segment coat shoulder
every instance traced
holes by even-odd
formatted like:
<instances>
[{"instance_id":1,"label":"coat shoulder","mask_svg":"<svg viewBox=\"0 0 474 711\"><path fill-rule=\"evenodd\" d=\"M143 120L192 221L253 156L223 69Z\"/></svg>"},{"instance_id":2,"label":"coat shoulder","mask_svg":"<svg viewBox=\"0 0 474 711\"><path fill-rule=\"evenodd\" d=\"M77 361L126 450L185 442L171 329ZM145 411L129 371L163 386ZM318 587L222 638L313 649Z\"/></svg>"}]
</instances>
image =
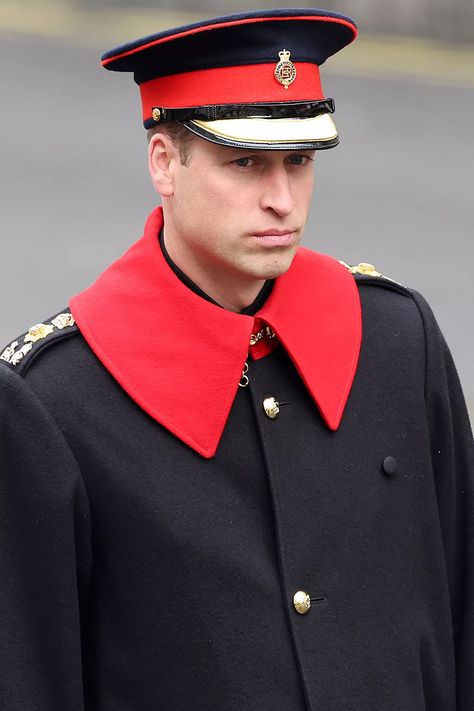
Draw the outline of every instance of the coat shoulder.
<instances>
[{"instance_id":1,"label":"coat shoulder","mask_svg":"<svg viewBox=\"0 0 474 711\"><path fill-rule=\"evenodd\" d=\"M52 349L59 343L78 334L79 332L73 316L68 309L63 309L51 317L30 327L27 331L15 338L0 353L0 365L11 369L23 376L39 356Z\"/></svg>"},{"instance_id":2,"label":"coat shoulder","mask_svg":"<svg viewBox=\"0 0 474 711\"><path fill-rule=\"evenodd\" d=\"M363 262L355 266L351 266L342 261L340 262L353 276L359 291L366 329L372 327L376 329L378 333L384 333L388 327L397 329L409 339L414 339L418 346L422 348L429 333L440 333L438 324L431 308L423 296L418 291L399 282L387 276L377 269L374 265Z\"/></svg>"},{"instance_id":3,"label":"coat shoulder","mask_svg":"<svg viewBox=\"0 0 474 711\"><path fill-rule=\"evenodd\" d=\"M378 270L373 264L362 262L357 265L352 266L341 260L338 261L353 275L358 287L368 286L377 287L390 290L408 297L413 298L413 290L399 282L389 277Z\"/></svg>"}]
</instances>

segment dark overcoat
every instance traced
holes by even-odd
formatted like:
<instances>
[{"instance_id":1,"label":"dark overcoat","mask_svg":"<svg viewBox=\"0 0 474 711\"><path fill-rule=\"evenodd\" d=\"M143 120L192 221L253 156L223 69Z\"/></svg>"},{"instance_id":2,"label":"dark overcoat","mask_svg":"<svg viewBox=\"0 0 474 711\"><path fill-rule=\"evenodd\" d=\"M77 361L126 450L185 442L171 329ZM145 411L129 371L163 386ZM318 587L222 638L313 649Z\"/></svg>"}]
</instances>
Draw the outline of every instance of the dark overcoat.
<instances>
[{"instance_id":1,"label":"dark overcoat","mask_svg":"<svg viewBox=\"0 0 474 711\"><path fill-rule=\"evenodd\" d=\"M199 385L185 350L182 378L162 386L176 392L178 424L166 421L167 402L158 413L147 398L153 380L140 387L146 344L111 312L108 297L120 301L119 313L124 313L127 299L140 298L133 287L109 274L126 301L97 289L84 302L72 300L70 311L36 326L5 350L0 365L0 709L7 711L468 711L474 709L474 610L472 437L456 371L434 317L422 296L379 276L353 275L334 262L354 286L362 312L362 339L352 375L350 360L338 421L305 353L298 352L307 339L320 359L317 342L333 338L323 322L309 320L307 305L291 302L292 318L305 337L296 347L275 315L275 340L261 356L248 360L248 386L237 386L244 361L228 350L233 394L221 433L215 413L229 392L211 312L229 320L229 331L244 318L207 303L211 327L187 323L193 336L204 328L205 338L194 343ZM190 349L183 324L158 335L151 313L140 314L152 341L173 339ZM108 337L93 339L100 318L91 325L87 309L93 301ZM306 614L295 607L294 597L299 590L310 600ZM129 344L121 356L129 369L125 374L114 359L122 341ZM338 372L343 339L325 373ZM169 356L165 372L180 373L180 365ZM353 348L358 323L346 329ZM331 306L326 304L325 320L332 321ZM269 410L270 396L280 405ZM155 378L165 380L161 365ZM223 379L221 390L212 373ZM191 312L200 297L193 294Z\"/></svg>"}]
</instances>

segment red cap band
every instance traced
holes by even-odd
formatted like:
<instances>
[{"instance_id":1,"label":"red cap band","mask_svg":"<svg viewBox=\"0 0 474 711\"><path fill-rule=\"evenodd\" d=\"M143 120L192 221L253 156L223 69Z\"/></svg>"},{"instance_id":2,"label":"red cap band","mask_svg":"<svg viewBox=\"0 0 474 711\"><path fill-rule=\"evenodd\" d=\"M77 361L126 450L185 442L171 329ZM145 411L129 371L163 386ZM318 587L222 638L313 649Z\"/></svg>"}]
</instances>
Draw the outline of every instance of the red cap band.
<instances>
[{"instance_id":1,"label":"red cap band","mask_svg":"<svg viewBox=\"0 0 474 711\"><path fill-rule=\"evenodd\" d=\"M183 73L162 77L143 83L140 87L144 121L151 118L153 107L176 108L184 108L197 106L223 104L242 104L262 102L314 101L324 99L319 70L315 64L295 62L296 80L286 89L274 76L275 64L260 64L244 66L221 67Z\"/></svg>"}]
</instances>

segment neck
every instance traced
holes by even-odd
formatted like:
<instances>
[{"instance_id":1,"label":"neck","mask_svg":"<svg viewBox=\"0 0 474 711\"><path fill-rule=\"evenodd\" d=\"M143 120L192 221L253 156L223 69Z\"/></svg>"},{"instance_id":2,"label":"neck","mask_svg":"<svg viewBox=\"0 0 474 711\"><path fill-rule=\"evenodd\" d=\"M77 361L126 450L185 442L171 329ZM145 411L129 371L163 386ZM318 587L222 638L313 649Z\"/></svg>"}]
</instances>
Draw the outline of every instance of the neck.
<instances>
[{"instance_id":1,"label":"neck","mask_svg":"<svg viewBox=\"0 0 474 711\"><path fill-rule=\"evenodd\" d=\"M190 277L197 285L217 303L224 308L237 313L241 312L254 302L264 285L266 280L260 280L247 286L237 283L232 284L228 277L226 277L223 284L216 280L200 280L199 277Z\"/></svg>"},{"instance_id":2,"label":"neck","mask_svg":"<svg viewBox=\"0 0 474 711\"><path fill-rule=\"evenodd\" d=\"M228 310L239 313L253 303L265 284L265 279L245 279L211 266L202 265L196 258L194 253L190 253L182 247L182 241L173 239L172 235L164 228L164 243L166 252L177 267L208 296L219 305Z\"/></svg>"}]
</instances>

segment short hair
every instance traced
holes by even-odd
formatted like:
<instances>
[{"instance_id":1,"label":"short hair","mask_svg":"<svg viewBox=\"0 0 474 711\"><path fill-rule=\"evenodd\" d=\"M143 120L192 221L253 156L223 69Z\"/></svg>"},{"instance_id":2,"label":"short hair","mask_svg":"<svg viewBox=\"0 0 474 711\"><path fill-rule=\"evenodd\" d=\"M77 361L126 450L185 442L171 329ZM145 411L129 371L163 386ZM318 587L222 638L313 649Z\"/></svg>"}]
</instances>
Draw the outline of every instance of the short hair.
<instances>
[{"instance_id":1,"label":"short hair","mask_svg":"<svg viewBox=\"0 0 474 711\"><path fill-rule=\"evenodd\" d=\"M188 165L189 161L191 145L194 139L194 134L190 131L182 124L176 121L173 121L147 129L147 138L149 143L151 139L156 133L165 133L179 150L180 160L182 165Z\"/></svg>"}]
</instances>

